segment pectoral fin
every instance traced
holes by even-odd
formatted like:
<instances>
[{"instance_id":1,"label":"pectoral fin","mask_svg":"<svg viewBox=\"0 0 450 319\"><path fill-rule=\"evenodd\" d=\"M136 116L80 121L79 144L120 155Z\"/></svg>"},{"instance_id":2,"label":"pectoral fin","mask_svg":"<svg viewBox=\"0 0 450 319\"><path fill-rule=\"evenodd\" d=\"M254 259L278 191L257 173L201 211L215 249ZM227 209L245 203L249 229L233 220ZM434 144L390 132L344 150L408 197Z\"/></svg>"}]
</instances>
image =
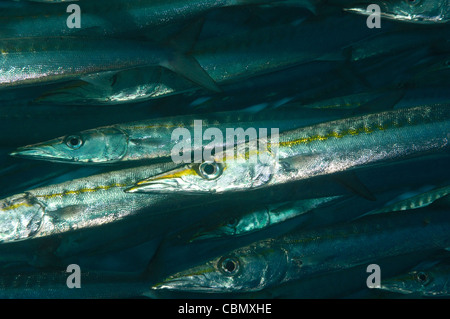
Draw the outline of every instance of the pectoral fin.
<instances>
[{"instance_id":1,"label":"pectoral fin","mask_svg":"<svg viewBox=\"0 0 450 319\"><path fill-rule=\"evenodd\" d=\"M221 90L215 82L209 75L200 65L194 57L182 54L178 54L170 60L163 63L162 66L167 68L176 73L201 86L209 90L216 92L221 92Z\"/></svg>"},{"instance_id":2,"label":"pectoral fin","mask_svg":"<svg viewBox=\"0 0 450 319\"><path fill-rule=\"evenodd\" d=\"M187 25L181 32L174 35L168 40L166 44L175 50L173 56L169 59L160 65L211 91L217 92L221 92L221 90L215 82L205 70L201 66L195 58L189 54L196 42L201 32L204 21L203 19L199 19Z\"/></svg>"}]
</instances>

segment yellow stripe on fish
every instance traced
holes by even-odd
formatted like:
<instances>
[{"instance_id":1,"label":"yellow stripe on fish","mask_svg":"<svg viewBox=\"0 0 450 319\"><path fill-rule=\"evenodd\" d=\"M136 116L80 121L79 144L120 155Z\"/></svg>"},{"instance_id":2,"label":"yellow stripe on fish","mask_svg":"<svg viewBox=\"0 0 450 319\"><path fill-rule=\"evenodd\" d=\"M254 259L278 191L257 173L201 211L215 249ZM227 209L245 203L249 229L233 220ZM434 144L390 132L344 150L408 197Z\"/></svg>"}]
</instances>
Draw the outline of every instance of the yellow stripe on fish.
<instances>
[{"instance_id":1,"label":"yellow stripe on fish","mask_svg":"<svg viewBox=\"0 0 450 319\"><path fill-rule=\"evenodd\" d=\"M57 197L61 197L69 195L78 195L82 193L93 192L95 192L101 190L107 190L111 188L118 187L126 187L130 185L126 184L122 184L116 183L114 184L106 185L102 185L92 188L85 188L77 190L67 191L60 193L51 194L35 195L35 197L39 198L43 198L47 199Z\"/></svg>"}]
</instances>

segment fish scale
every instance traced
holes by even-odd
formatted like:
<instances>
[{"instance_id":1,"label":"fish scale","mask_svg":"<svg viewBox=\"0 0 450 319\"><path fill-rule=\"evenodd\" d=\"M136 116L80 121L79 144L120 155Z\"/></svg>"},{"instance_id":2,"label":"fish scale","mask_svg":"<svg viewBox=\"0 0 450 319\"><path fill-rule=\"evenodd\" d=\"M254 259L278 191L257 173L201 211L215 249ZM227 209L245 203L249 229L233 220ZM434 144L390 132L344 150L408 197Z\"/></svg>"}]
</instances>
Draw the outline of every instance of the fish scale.
<instances>
[{"instance_id":1,"label":"fish scale","mask_svg":"<svg viewBox=\"0 0 450 319\"><path fill-rule=\"evenodd\" d=\"M0 298L107 298L140 296L153 285L148 297L217 298L265 297L390 297L386 292L367 289L369 263L381 266L383 281L391 275L395 282L421 260L445 258L450 243L448 206L450 117L448 94L448 0L381 0L381 28L371 28L370 19L352 13L367 14L368 1L316 0L77 0L0 0L0 92L3 166L0 180L5 198L0 199ZM83 289L67 289L67 264L80 265ZM70 29L70 19L78 19L69 9L70 4L81 7L81 28ZM238 310L254 310L255 304L236 305ZM447 288L447 269L439 281ZM245 129L250 142L238 140ZM213 155L200 161L197 155L207 156L214 144ZM428 286L429 297L441 288ZM195 120L202 120L202 129L193 125ZM196 308L187 304L177 312ZM222 152L225 145L236 153ZM219 111L242 110L228 113L210 113Z\"/></svg>"},{"instance_id":2,"label":"fish scale","mask_svg":"<svg viewBox=\"0 0 450 319\"><path fill-rule=\"evenodd\" d=\"M128 42L128 46L124 46L125 43L121 41L66 37L58 37L54 38L36 38L19 41L19 46L15 45L15 39L3 40L0 45L4 44L16 48L11 52L4 51L0 60L0 87L45 83L59 80L66 80L75 79L90 74L105 71L113 71L151 64L158 64L166 58L163 51L155 47L137 42Z\"/></svg>"},{"instance_id":3,"label":"fish scale","mask_svg":"<svg viewBox=\"0 0 450 319\"><path fill-rule=\"evenodd\" d=\"M171 157L173 148L177 144L177 140L172 140L172 135L175 129L184 128L188 130L192 138L197 130L203 138L203 132L209 128L216 128L222 132L223 136L227 137L227 128L266 128L270 130L273 120L277 120L277 126L281 131L296 128L303 120L300 114L268 112L264 112L260 114L224 112L152 119L97 128L72 134L83 139L83 146L75 151L65 144L65 136L45 142L20 148L12 153L14 155L58 162L86 163L91 164L114 163ZM195 126L194 120L202 121L202 128ZM198 146L194 144L190 148L194 150L203 148L203 144ZM222 145L228 145L229 141L224 140ZM230 144L235 145L234 140Z\"/></svg>"},{"instance_id":4,"label":"fish scale","mask_svg":"<svg viewBox=\"0 0 450 319\"><path fill-rule=\"evenodd\" d=\"M332 271L342 270L359 265L375 263L381 259L415 252L419 253L447 248L450 243L450 239L447 235L450 225L446 210L423 210L408 211L389 216L373 216L350 223L334 225L330 227L309 231L292 232L281 237L261 240L249 245L232 251L220 257L212 259L205 263L169 276L159 283L153 286L153 289L171 289L183 291L220 292L228 293L257 291L286 282L308 278ZM222 261L231 260L238 265L238 271L227 274L221 271Z\"/></svg>"},{"instance_id":5,"label":"fish scale","mask_svg":"<svg viewBox=\"0 0 450 319\"><path fill-rule=\"evenodd\" d=\"M69 231L115 221L142 211L149 207L156 210L157 201L164 207L167 198L163 196L127 196L122 189L139 179L142 169L129 169L120 171L104 173L90 177L35 189L2 200L0 204L0 241L4 243L14 241L36 238ZM147 172L160 172L175 165L170 163L149 166ZM64 210L71 209L71 214L64 216Z\"/></svg>"},{"instance_id":6,"label":"fish scale","mask_svg":"<svg viewBox=\"0 0 450 319\"><path fill-rule=\"evenodd\" d=\"M203 15L214 9L233 6L258 5L262 4L288 6L293 4L288 2L284 4L282 0L169 0L134 0L130 1L112 0L107 1L78 1L73 3L81 7L82 27L101 36L106 35L118 35L133 36L134 31L144 29L148 27L158 27L177 22L183 22ZM62 35L76 34L79 30L69 29L66 24L66 20L69 15L66 11L67 6L71 3L64 2L51 4L39 3L28 3L25 7L3 9L0 13L0 20L5 29L4 33L8 36L46 36L55 34ZM293 5L313 8L316 0L296 0ZM117 23L117 19L121 19L121 24ZM150 34L153 30L147 30Z\"/></svg>"},{"instance_id":7,"label":"fish scale","mask_svg":"<svg viewBox=\"0 0 450 319\"><path fill-rule=\"evenodd\" d=\"M330 174L346 172L355 169L417 157L447 151L449 146L450 118L449 105L425 106L381 112L317 124L281 133L276 142L267 138L259 139L260 144L258 148L243 152L243 146L252 146L247 143L238 145L231 154L224 151L213 154L218 173L216 178L208 179L197 173L199 164L188 164L174 170L138 182L134 187L127 189L128 192L169 193L175 192L186 193L220 193L250 190L263 187L268 187Z\"/></svg>"}]
</instances>

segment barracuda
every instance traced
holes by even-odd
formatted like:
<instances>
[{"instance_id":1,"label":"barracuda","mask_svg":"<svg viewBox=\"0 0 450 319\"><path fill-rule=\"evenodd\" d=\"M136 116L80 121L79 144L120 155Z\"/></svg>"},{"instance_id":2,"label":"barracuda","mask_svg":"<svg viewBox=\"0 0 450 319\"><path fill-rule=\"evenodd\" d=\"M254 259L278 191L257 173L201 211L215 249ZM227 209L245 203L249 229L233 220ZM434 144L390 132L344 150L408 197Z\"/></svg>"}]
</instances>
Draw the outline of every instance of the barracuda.
<instances>
[{"instance_id":1,"label":"barracuda","mask_svg":"<svg viewBox=\"0 0 450 319\"><path fill-rule=\"evenodd\" d=\"M263 209L252 210L250 212L233 217L231 216L225 223L217 224L199 232L198 230L202 228L197 225L195 226L196 232L189 241L190 242L215 238L241 236L256 231L262 230L272 225L280 223L295 217L309 212L318 207L326 204L342 197L343 196L333 196L328 197L302 200L271 205ZM220 217L214 216L216 222L223 219L223 211ZM193 230L186 230L188 232Z\"/></svg>"},{"instance_id":2,"label":"barracuda","mask_svg":"<svg viewBox=\"0 0 450 319\"><path fill-rule=\"evenodd\" d=\"M415 23L431 24L438 23L448 23L450 16L450 8L448 0L411 0L407 1L403 0L389 0L385 1L380 1L376 3L380 6L382 17L394 20ZM369 15L373 13L371 11L367 12L367 7L371 2L368 3L349 7L345 9L346 11L353 12L364 15Z\"/></svg>"},{"instance_id":3,"label":"barracuda","mask_svg":"<svg viewBox=\"0 0 450 319\"><path fill-rule=\"evenodd\" d=\"M400 212L394 215L374 215L358 221L312 231L294 233L277 238L262 240L241 248L197 266L170 276L154 286L153 289L167 289L187 291L216 292L238 292L257 291L279 284L311 277L317 275L365 264L377 263L380 259L413 253L421 253L437 249L445 249L450 243L450 221L447 210L421 210L410 212Z\"/></svg>"},{"instance_id":4,"label":"barracuda","mask_svg":"<svg viewBox=\"0 0 450 319\"><path fill-rule=\"evenodd\" d=\"M372 214L387 213L405 210L415 209L427 206L442 198L446 198L442 200L448 200L448 196L447 196L450 192L450 186L444 186L423 193L418 195L392 203L390 203L381 208L372 211L366 214L367 215Z\"/></svg>"},{"instance_id":5,"label":"barracuda","mask_svg":"<svg viewBox=\"0 0 450 319\"><path fill-rule=\"evenodd\" d=\"M340 61L347 59L340 49L349 44L357 42L373 35L367 30L358 28L355 32L360 23L355 17L351 16L324 18L324 21L305 21L298 25L291 23L285 23L244 32L240 31L224 36L216 36L198 41L189 53L196 59L203 70L220 86L281 70L317 60ZM60 88L45 93L36 100L40 103L64 103L77 104L90 103L113 104L152 99L190 91L195 91L202 88L187 80L177 78L173 73L153 67L122 71L120 74L108 77L89 79L80 83L69 83ZM428 42L431 38L419 40L414 34L414 49L419 41ZM346 37L338 36L331 29L344 33ZM387 24L384 30L380 31L376 35L383 34L389 30ZM327 32L322 32L325 27ZM308 42L308 46L303 45Z\"/></svg>"},{"instance_id":6,"label":"barracuda","mask_svg":"<svg viewBox=\"0 0 450 319\"><path fill-rule=\"evenodd\" d=\"M232 152L221 152L214 154L214 161L206 161L200 164L188 164L176 169L138 182L136 186L127 190L128 192L193 193L222 193L234 191L243 191L282 184L311 178L317 176L332 174L383 163L389 163L423 155L447 151L449 146L450 132L450 110L448 105L439 105L435 106L424 106L377 113L323 123L286 132L280 134L278 142L259 140L258 150L254 150L255 143L239 145ZM242 146L248 146L247 150Z\"/></svg>"},{"instance_id":7,"label":"barracuda","mask_svg":"<svg viewBox=\"0 0 450 319\"><path fill-rule=\"evenodd\" d=\"M155 43L142 41L136 41L66 36L68 37L18 38L0 39L0 88L11 87L34 84L43 84L58 81L78 79L88 75L105 72L110 72L114 73L120 70L152 65L159 65L170 69L188 78L198 84L203 85L215 91L220 90L213 81L198 64L195 59L174 50L160 46Z\"/></svg>"},{"instance_id":8,"label":"barracuda","mask_svg":"<svg viewBox=\"0 0 450 319\"><path fill-rule=\"evenodd\" d=\"M153 174L161 172L175 166L171 163L164 163L145 167L120 170L96 175L59 184L34 189L0 200L0 243L7 243L60 234L75 230L105 225L146 211L150 214L155 214L172 209L179 208L177 201L169 201L167 196L130 196L122 191L141 177L141 173Z\"/></svg>"},{"instance_id":9,"label":"barracuda","mask_svg":"<svg viewBox=\"0 0 450 319\"><path fill-rule=\"evenodd\" d=\"M259 128L272 128L273 120L277 120L277 128L282 131L291 129L306 121L318 121L318 118L302 119L301 115L290 115L271 112L267 113L253 114L225 112L202 115L195 115L161 118L129 123L120 124L83 131L49 141L19 148L10 154L14 156L58 162L66 162L88 164L117 163L127 161L132 161L161 158L170 158L172 150L180 140L172 140L172 133L177 128L186 128L193 139L198 130L205 130L212 127L220 129L225 137L223 143L227 146L226 129L239 127L245 129L254 127ZM194 127L194 120L202 120L202 128ZM201 145L191 144L192 151L204 147ZM200 132L201 138L204 132Z\"/></svg>"},{"instance_id":10,"label":"barracuda","mask_svg":"<svg viewBox=\"0 0 450 319\"><path fill-rule=\"evenodd\" d=\"M446 297L450 296L450 288L449 284L450 278L450 267L449 262L435 261L433 262L423 263L415 267L410 271L406 273L390 278L383 280L380 289L383 290L418 297Z\"/></svg>"},{"instance_id":11,"label":"barracuda","mask_svg":"<svg viewBox=\"0 0 450 319\"><path fill-rule=\"evenodd\" d=\"M118 0L100 1L82 0L74 2L81 7L82 32L86 30L102 35L121 34L130 35L133 31L151 27L161 26L198 17L214 9L232 6L259 5L295 6L304 7L311 11L315 11L315 7L319 0L195 0L138 0L126 1ZM24 3L19 6L4 9L0 14L4 34L10 37L23 36L39 36L76 34L81 29L69 29L66 24L66 20L69 15L66 10L69 3L65 1L49 1L45 3ZM120 23L116 22L120 19Z\"/></svg>"},{"instance_id":12,"label":"barracuda","mask_svg":"<svg viewBox=\"0 0 450 319\"><path fill-rule=\"evenodd\" d=\"M447 90L442 88L442 76L446 77L445 72L448 72L448 54L438 55L431 53L429 46L424 43L424 48L417 50L418 48L392 51L392 56L388 58L383 54L369 57L353 62L353 68L358 70L359 76L353 79L350 73L350 83L347 75L344 82L341 77L336 77L335 73L343 70L336 69L320 77L320 85L311 86L307 81L300 86L299 93L295 93L295 100L303 101L299 107L337 109L362 108L366 110L380 111L392 108L402 102L405 95L414 93L414 99L409 99L411 103L408 107L420 105L430 105L448 100ZM432 94L426 94L425 98L423 92L429 88L434 89ZM373 47L386 49L386 45L379 43ZM281 107L289 108L292 102ZM370 38L367 42L378 42ZM417 43L418 36L415 40L410 42ZM393 43L405 43L398 40ZM384 39L387 35L379 37ZM382 69L383 76L379 73ZM428 56L433 54L432 59ZM353 46L352 50L358 48ZM368 85L372 89L367 89ZM430 95L430 99L426 99Z\"/></svg>"},{"instance_id":13,"label":"barracuda","mask_svg":"<svg viewBox=\"0 0 450 319\"><path fill-rule=\"evenodd\" d=\"M104 104L109 105L143 101L154 99L187 92L192 92L200 89L196 84L164 68L152 66L121 71L113 75L94 74L89 76L84 80L72 81L52 90L46 91L34 100L40 104L60 104L62 103L72 105L95 104Z\"/></svg>"}]
</instances>

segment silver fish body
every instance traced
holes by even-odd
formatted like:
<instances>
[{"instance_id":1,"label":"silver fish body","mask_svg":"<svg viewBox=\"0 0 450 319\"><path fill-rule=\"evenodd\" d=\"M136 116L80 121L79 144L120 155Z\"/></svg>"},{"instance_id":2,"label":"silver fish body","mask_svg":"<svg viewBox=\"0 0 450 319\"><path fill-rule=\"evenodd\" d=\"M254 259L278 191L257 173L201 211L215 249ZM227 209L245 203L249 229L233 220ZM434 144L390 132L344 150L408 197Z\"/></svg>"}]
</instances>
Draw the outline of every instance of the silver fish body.
<instances>
[{"instance_id":1,"label":"silver fish body","mask_svg":"<svg viewBox=\"0 0 450 319\"><path fill-rule=\"evenodd\" d=\"M450 114L448 105L436 105L382 112L323 123L281 133L277 141L267 139L256 142L238 145L235 149L214 154L214 161L205 161L200 164L188 164L169 172L140 181L135 187L126 190L130 192L193 193L221 193L233 191L242 191L282 184L384 163L388 163L447 150L449 146ZM207 173L212 170L213 174ZM247 145L250 151L246 150Z\"/></svg>"},{"instance_id":2,"label":"silver fish body","mask_svg":"<svg viewBox=\"0 0 450 319\"><path fill-rule=\"evenodd\" d=\"M450 191L450 186L445 186L436 188L411 197L406 199L400 200L393 203L389 203L383 207L374 210L366 214L372 214L387 213L405 210L415 209L428 206L440 199L445 197L447 198Z\"/></svg>"},{"instance_id":3,"label":"silver fish body","mask_svg":"<svg viewBox=\"0 0 450 319\"><path fill-rule=\"evenodd\" d=\"M414 0L410 1L396 0L391 0L389 1L381 1L376 3L380 8L380 15L385 18L404 22L424 24L447 23L450 18L450 8L448 0ZM374 12L366 9L370 3L366 3L364 4L348 7L344 10L370 16Z\"/></svg>"},{"instance_id":4,"label":"silver fish body","mask_svg":"<svg viewBox=\"0 0 450 319\"><path fill-rule=\"evenodd\" d=\"M190 54L196 59L203 70L217 83L221 86L293 67L316 60L336 61L345 60L341 49L349 43L355 43L372 36L364 30L353 32L360 21L352 16L324 18L324 21L306 21L298 25L291 23L281 23L275 26L256 28L255 30L234 32L229 35L201 39L190 49ZM114 75L114 80L106 78L100 81L68 84L60 88L46 93L38 98L39 102L80 104L88 102L92 103L111 104L152 99L190 91L195 91L201 88L193 83L184 79L177 78L174 74L158 68L141 68L121 72L118 76ZM337 36L329 30L338 30L346 34L346 37ZM417 35L412 35L415 39L414 45L418 45ZM425 42L432 40L427 38ZM308 46L303 45L308 42Z\"/></svg>"},{"instance_id":5,"label":"silver fish body","mask_svg":"<svg viewBox=\"0 0 450 319\"><path fill-rule=\"evenodd\" d=\"M276 128L282 131L297 127L299 121L303 121L299 115L291 117L274 113L267 115L250 114L231 112L222 112L213 114L181 116L145 120L137 122L118 124L84 131L72 134L42 143L22 147L14 151L10 155L57 162L66 162L84 164L104 164L163 158L171 158L174 148L181 140L172 137L176 129L188 130L191 138L190 146L186 146L185 152L203 149L204 146L202 140L198 143L193 140L198 134L203 140L203 132L210 128L216 128L223 133L224 141L216 141L224 146L236 144L235 140L230 140L229 136L234 138L234 129L241 128L245 130L249 128L265 128L269 130L274 127L273 120L277 119Z\"/></svg>"},{"instance_id":6,"label":"silver fish body","mask_svg":"<svg viewBox=\"0 0 450 319\"><path fill-rule=\"evenodd\" d=\"M72 1L80 7L81 29L70 29L65 22L73 11L67 11L69 1L47 1L35 1L41 3L25 2L5 8L0 14L2 25L6 27L5 36L12 37L18 37L58 35L73 35L80 31L88 30L91 34L95 33L99 35L121 35L134 36L133 32L137 30L146 30L151 33L151 27L158 27L199 17L214 9L232 6L258 5L262 4L288 6L292 5L299 6L314 10L317 0L295 0L293 4L288 1L278 0L197 0L193 1L177 0L144 0L122 1L118 0L106 1ZM121 23L117 23L119 18Z\"/></svg>"},{"instance_id":7,"label":"silver fish body","mask_svg":"<svg viewBox=\"0 0 450 319\"><path fill-rule=\"evenodd\" d=\"M234 237L241 236L255 231L259 231L265 229L270 226L280 223L295 217L309 212L320 206L323 206L343 196L332 196L329 197L309 199L270 205L262 209L253 210L247 213L229 218L226 222L209 227L199 232L198 229L203 229L196 226L197 232L189 241L190 242L201 240L206 240L215 238ZM224 219L219 217L218 221Z\"/></svg>"},{"instance_id":8,"label":"silver fish body","mask_svg":"<svg viewBox=\"0 0 450 319\"><path fill-rule=\"evenodd\" d=\"M0 87L9 87L23 85L35 84L80 78L86 75L100 72L113 71L148 65L158 65L164 62L171 55L166 51L153 45L140 42L120 40L104 40L92 38L62 37L46 37L44 38L21 38L1 39L0 46L2 53L0 60Z\"/></svg>"},{"instance_id":9,"label":"silver fish body","mask_svg":"<svg viewBox=\"0 0 450 319\"><path fill-rule=\"evenodd\" d=\"M129 196L122 191L139 178L141 169L134 168L104 173L59 184L29 190L23 193L8 197L0 201L0 242L5 243L19 241L65 233L70 231L99 226L118 221L126 217L148 210L150 214L158 212L155 205L159 202L162 208L167 206L167 197L161 196L153 197L139 196ZM158 164L146 167L145 171L151 174L163 171L174 165L168 164Z\"/></svg>"},{"instance_id":10,"label":"silver fish body","mask_svg":"<svg viewBox=\"0 0 450 319\"><path fill-rule=\"evenodd\" d=\"M154 286L153 289L166 289L212 293L223 292L242 292L257 291L284 283L365 264L377 263L380 259L398 256L404 254L424 252L448 247L450 240L448 234L450 223L447 211L421 211L409 212L402 212L392 216L371 216L359 221L311 231L294 233L277 238L265 239L235 250L227 254L211 260L203 264L170 276Z\"/></svg>"}]
</instances>

